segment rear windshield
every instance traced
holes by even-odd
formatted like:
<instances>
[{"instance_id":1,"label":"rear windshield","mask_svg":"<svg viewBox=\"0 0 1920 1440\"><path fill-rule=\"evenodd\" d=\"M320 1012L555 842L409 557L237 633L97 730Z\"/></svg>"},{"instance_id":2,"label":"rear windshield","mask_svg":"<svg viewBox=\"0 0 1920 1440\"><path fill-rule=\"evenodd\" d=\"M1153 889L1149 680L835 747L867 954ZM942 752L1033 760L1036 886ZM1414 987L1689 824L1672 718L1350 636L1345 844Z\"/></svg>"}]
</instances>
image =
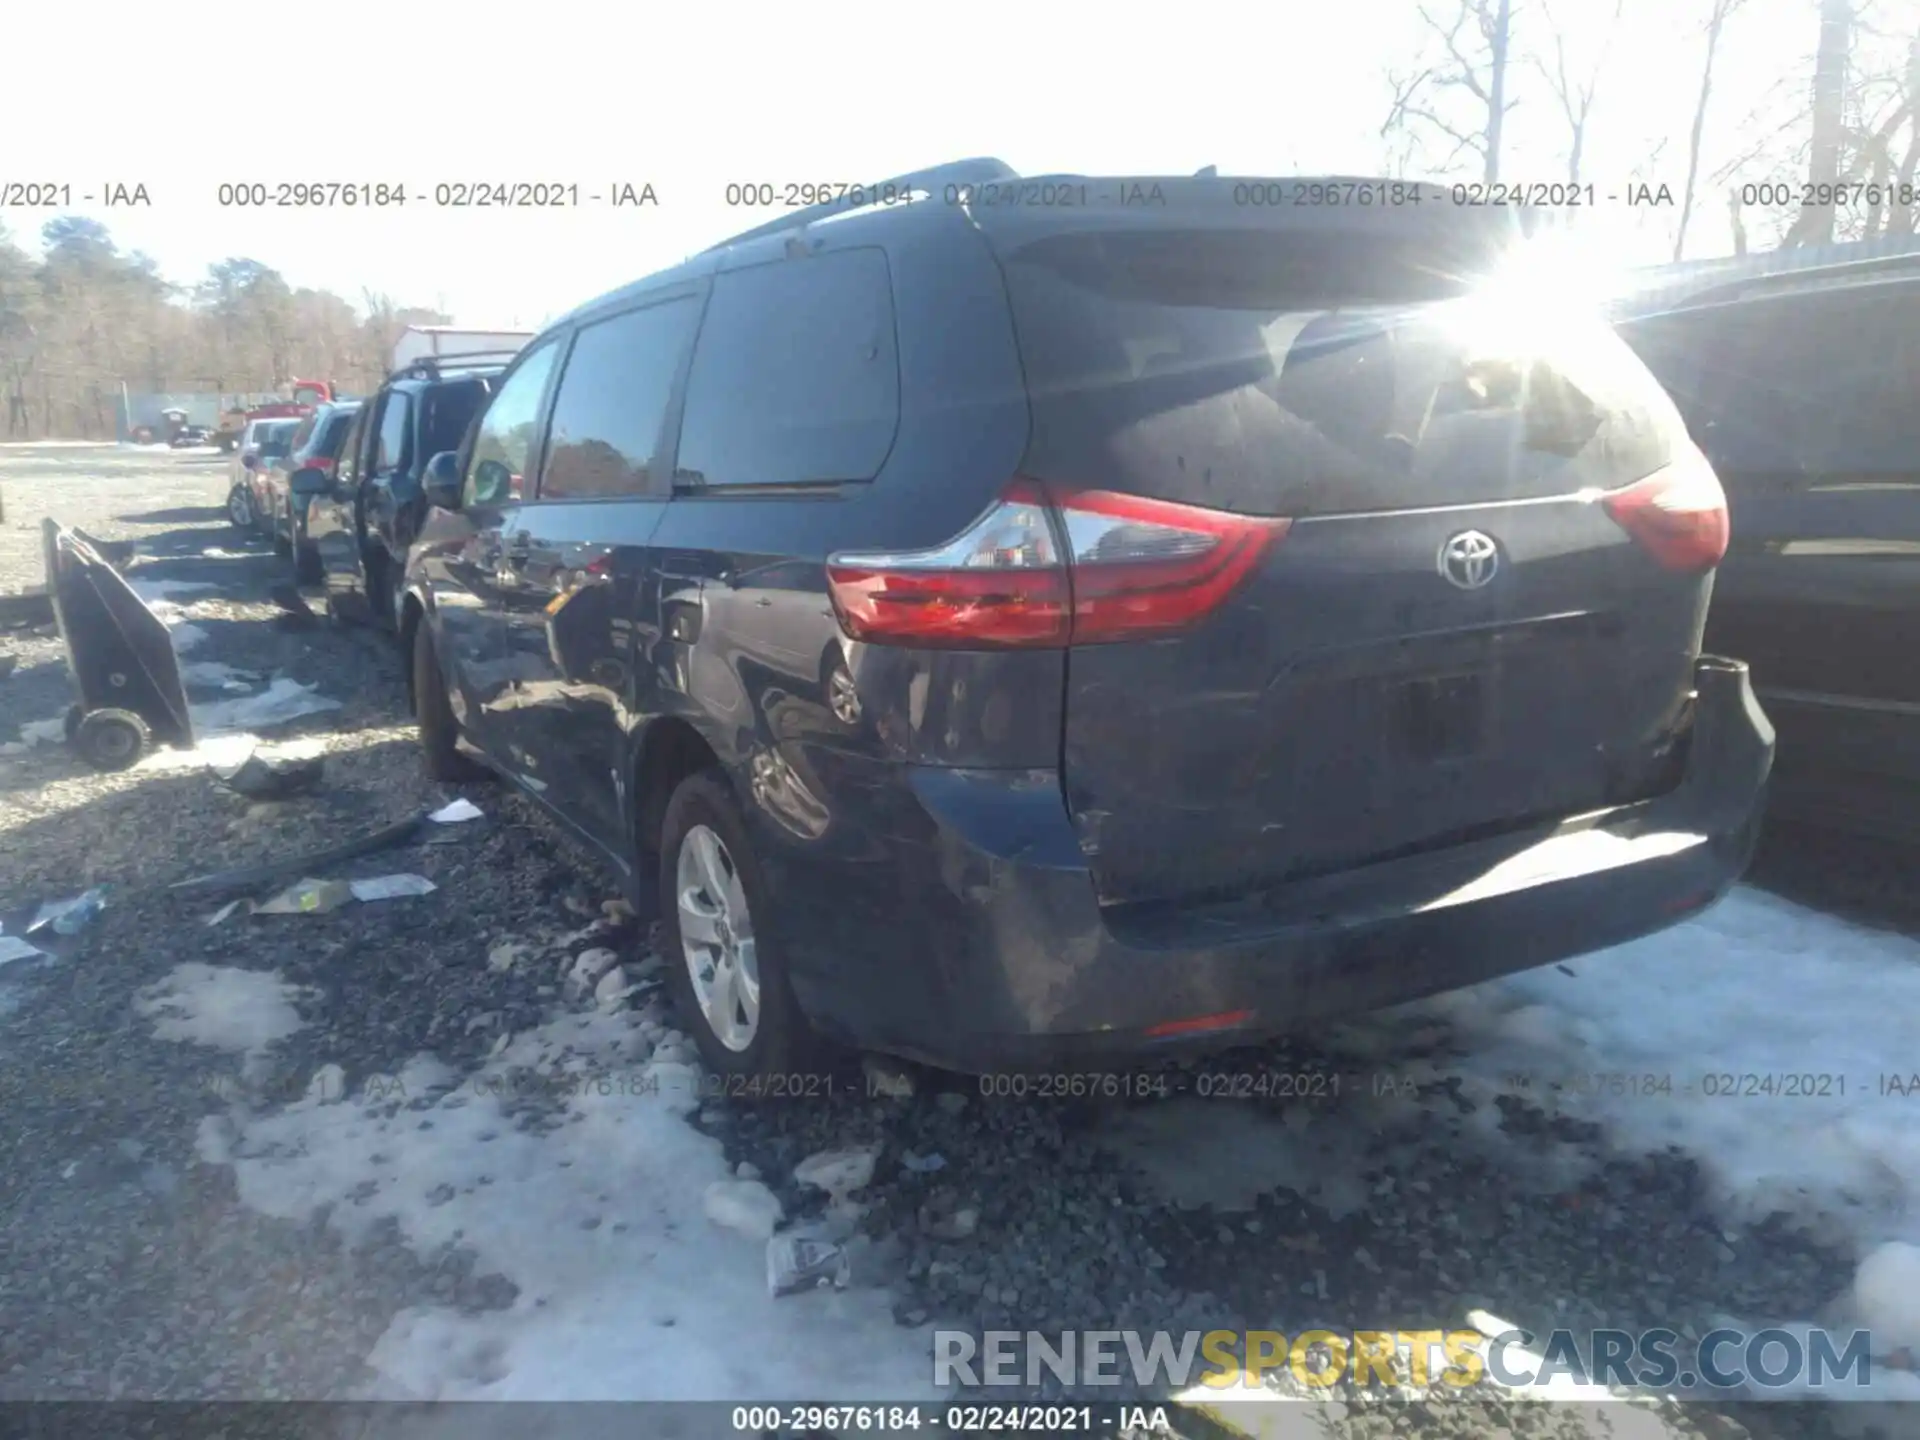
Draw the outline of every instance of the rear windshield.
<instances>
[{"instance_id":1,"label":"rear windshield","mask_svg":"<svg viewBox=\"0 0 1920 1440\"><path fill-rule=\"evenodd\" d=\"M308 446L318 425L319 417L316 415L307 417L301 421L289 440L289 450L294 453L303 452Z\"/></svg>"},{"instance_id":2,"label":"rear windshield","mask_svg":"<svg viewBox=\"0 0 1920 1440\"><path fill-rule=\"evenodd\" d=\"M1243 231L1055 234L1009 255L1005 270L1036 423L1027 467L1042 478L1251 513L1302 515L1551 494L1626 483L1658 468L1678 422L1657 386L1599 318L1560 317L1549 330L1507 313L1408 239Z\"/></svg>"},{"instance_id":3,"label":"rear windshield","mask_svg":"<svg viewBox=\"0 0 1920 1440\"><path fill-rule=\"evenodd\" d=\"M289 454L291 450L290 442L296 422L289 421L276 423L263 429L260 439L260 453L268 457L283 457Z\"/></svg>"}]
</instances>

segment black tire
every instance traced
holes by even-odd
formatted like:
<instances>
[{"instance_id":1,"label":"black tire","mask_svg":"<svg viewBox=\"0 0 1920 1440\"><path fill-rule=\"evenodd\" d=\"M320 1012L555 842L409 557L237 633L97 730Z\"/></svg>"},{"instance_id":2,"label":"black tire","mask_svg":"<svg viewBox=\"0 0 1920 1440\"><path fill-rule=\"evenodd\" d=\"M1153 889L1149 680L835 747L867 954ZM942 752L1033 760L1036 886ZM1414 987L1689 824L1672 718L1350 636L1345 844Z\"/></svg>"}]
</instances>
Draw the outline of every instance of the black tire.
<instances>
[{"instance_id":1,"label":"black tire","mask_svg":"<svg viewBox=\"0 0 1920 1440\"><path fill-rule=\"evenodd\" d=\"M251 496L244 482L231 486L226 503L226 511L229 522L235 529L246 532L254 528Z\"/></svg>"},{"instance_id":2,"label":"black tire","mask_svg":"<svg viewBox=\"0 0 1920 1440\"><path fill-rule=\"evenodd\" d=\"M68 744L73 744L85 712L84 707L76 702L69 707L64 717L64 730L65 738Z\"/></svg>"},{"instance_id":3,"label":"black tire","mask_svg":"<svg viewBox=\"0 0 1920 1440\"><path fill-rule=\"evenodd\" d=\"M683 1028L693 1037L707 1066L716 1073L741 1076L794 1075L820 1047L796 1000L772 926L771 904L736 800L722 773L712 769L684 779L670 798L664 820L659 862L662 957ZM739 1049L729 1045L716 1031L695 989L694 964L683 944L679 873L682 849L701 828L718 838L727 867L744 894L758 989L757 1017L749 1042Z\"/></svg>"},{"instance_id":4,"label":"black tire","mask_svg":"<svg viewBox=\"0 0 1920 1440\"><path fill-rule=\"evenodd\" d=\"M296 542L293 553L294 571L297 583L308 586L318 585L324 581L324 569L318 549L309 542Z\"/></svg>"},{"instance_id":5,"label":"black tire","mask_svg":"<svg viewBox=\"0 0 1920 1440\"><path fill-rule=\"evenodd\" d=\"M83 760L93 768L105 772L121 771L130 768L147 752L151 744L151 730L140 716L130 711L107 708L88 712L82 716L74 730L73 743Z\"/></svg>"},{"instance_id":6,"label":"black tire","mask_svg":"<svg viewBox=\"0 0 1920 1440\"><path fill-rule=\"evenodd\" d=\"M423 618L414 628L412 663L414 707L424 768L430 778L440 781L459 781L480 778L486 771L458 749L458 723L453 715L427 622Z\"/></svg>"},{"instance_id":7,"label":"black tire","mask_svg":"<svg viewBox=\"0 0 1920 1440\"><path fill-rule=\"evenodd\" d=\"M277 520L271 527L271 538L275 554L283 558L291 558L293 553L291 504L283 512L284 532Z\"/></svg>"}]
</instances>

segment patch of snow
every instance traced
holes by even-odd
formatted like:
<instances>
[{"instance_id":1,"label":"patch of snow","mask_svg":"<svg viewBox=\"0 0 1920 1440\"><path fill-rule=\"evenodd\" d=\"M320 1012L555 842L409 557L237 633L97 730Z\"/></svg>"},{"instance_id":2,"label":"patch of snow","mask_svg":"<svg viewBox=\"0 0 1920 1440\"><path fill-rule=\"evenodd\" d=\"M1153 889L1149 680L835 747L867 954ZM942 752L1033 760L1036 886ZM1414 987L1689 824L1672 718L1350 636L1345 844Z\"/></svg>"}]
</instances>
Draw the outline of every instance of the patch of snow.
<instances>
[{"instance_id":1,"label":"patch of snow","mask_svg":"<svg viewBox=\"0 0 1920 1440\"><path fill-rule=\"evenodd\" d=\"M286 723L303 716L342 708L339 702L319 694L317 687L304 685L287 677L274 679L266 690L250 695L190 706L196 731L211 735L227 732L255 730Z\"/></svg>"},{"instance_id":2,"label":"patch of snow","mask_svg":"<svg viewBox=\"0 0 1920 1440\"><path fill-rule=\"evenodd\" d=\"M242 1056L244 1073L254 1073L271 1045L299 1031L304 1025L293 1002L304 992L282 980L279 974L188 962L176 966L165 979L143 989L134 997L134 1011L151 1022L157 1038L196 1044Z\"/></svg>"},{"instance_id":3,"label":"patch of snow","mask_svg":"<svg viewBox=\"0 0 1920 1440\"><path fill-rule=\"evenodd\" d=\"M1600 1126L1616 1149L1647 1153L1675 1146L1700 1160L1722 1218L1741 1225L1784 1210L1863 1258L1885 1239L1920 1239L1920 1129L1912 1096L1882 1093L1886 1080L1920 1071L1913 1042L1920 1005L1920 942L1892 933L1869 930L1755 890L1740 889L1708 913L1673 929L1560 967L1549 966L1407 1007L1400 1016L1443 1018L1466 1053L1453 1062L1473 1100L1515 1092L1514 1077L1530 1077L1533 1101Z\"/></svg>"},{"instance_id":4,"label":"patch of snow","mask_svg":"<svg viewBox=\"0 0 1920 1440\"><path fill-rule=\"evenodd\" d=\"M56 717L51 719L29 722L20 726L22 742L29 747L41 744L65 743L65 717Z\"/></svg>"},{"instance_id":5,"label":"patch of snow","mask_svg":"<svg viewBox=\"0 0 1920 1440\"><path fill-rule=\"evenodd\" d=\"M884 1290L822 1291L774 1301L766 1292L764 1245L708 1221L706 1187L731 1177L720 1145L685 1122L701 1099L695 1071L646 1058L646 1043L630 1014L568 1015L519 1035L469 1083L415 1110L421 1091L373 1087L343 1104L301 1100L270 1114L205 1122L199 1153L212 1163L232 1163L241 1201L267 1214L302 1219L329 1205L329 1222L352 1239L389 1220L422 1256L457 1242L477 1252L476 1274L500 1273L520 1291L508 1309L475 1314L421 1307L398 1315L368 1357L386 1395L447 1400L798 1399L829 1389L841 1399L934 1400L927 1336L895 1325ZM566 1123L543 1134L517 1127L500 1102L514 1093L508 1075L529 1070L567 1088Z\"/></svg>"},{"instance_id":6,"label":"patch of snow","mask_svg":"<svg viewBox=\"0 0 1920 1440\"><path fill-rule=\"evenodd\" d=\"M183 662L179 667L182 683L214 688L223 688L233 692L249 690L254 682L248 678L247 674L221 662L212 661Z\"/></svg>"},{"instance_id":7,"label":"patch of snow","mask_svg":"<svg viewBox=\"0 0 1920 1440\"><path fill-rule=\"evenodd\" d=\"M182 655L204 643L208 638L207 632L199 626L179 621L177 617L168 621L172 645L177 655Z\"/></svg>"},{"instance_id":8,"label":"patch of snow","mask_svg":"<svg viewBox=\"0 0 1920 1440\"><path fill-rule=\"evenodd\" d=\"M785 1215L781 1202L763 1182L755 1179L724 1179L711 1182L704 1193L703 1207L708 1219L715 1224L760 1241L770 1239Z\"/></svg>"}]
</instances>

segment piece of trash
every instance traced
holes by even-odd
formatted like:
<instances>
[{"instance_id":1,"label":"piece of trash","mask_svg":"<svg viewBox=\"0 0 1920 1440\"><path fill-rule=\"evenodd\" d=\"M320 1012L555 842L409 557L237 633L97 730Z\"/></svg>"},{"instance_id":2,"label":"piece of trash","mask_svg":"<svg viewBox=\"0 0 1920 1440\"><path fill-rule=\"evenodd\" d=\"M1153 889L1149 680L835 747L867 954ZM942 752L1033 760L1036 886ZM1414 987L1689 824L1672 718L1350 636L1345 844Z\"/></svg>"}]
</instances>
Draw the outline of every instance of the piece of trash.
<instances>
[{"instance_id":1,"label":"piece of trash","mask_svg":"<svg viewBox=\"0 0 1920 1440\"><path fill-rule=\"evenodd\" d=\"M18 936L0 934L0 964L33 957L48 958L47 953Z\"/></svg>"},{"instance_id":2,"label":"piece of trash","mask_svg":"<svg viewBox=\"0 0 1920 1440\"><path fill-rule=\"evenodd\" d=\"M447 824L458 823L482 817L485 813L469 800L463 797L455 800L428 815L428 820L438 824Z\"/></svg>"},{"instance_id":3,"label":"piece of trash","mask_svg":"<svg viewBox=\"0 0 1920 1440\"><path fill-rule=\"evenodd\" d=\"M937 1153L931 1153L923 1157L914 1155L909 1152L902 1155L902 1164L905 1169L915 1174L928 1174L937 1172L945 1168L946 1162L943 1156Z\"/></svg>"},{"instance_id":4,"label":"piece of trash","mask_svg":"<svg viewBox=\"0 0 1920 1440\"><path fill-rule=\"evenodd\" d=\"M362 902L368 902L423 895L434 892L438 887L432 881L421 875L409 873L398 873L349 881L353 897Z\"/></svg>"},{"instance_id":5,"label":"piece of trash","mask_svg":"<svg viewBox=\"0 0 1920 1440\"><path fill-rule=\"evenodd\" d=\"M767 1248L767 1274L769 1293L775 1298L825 1287L845 1289L851 1281L851 1265L845 1246L832 1241L808 1236L790 1234L770 1237Z\"/></svg>"},{"instance_id":6,"label":"piece of trash","mask_svg":"<svg viewBox=\"0 0 1920 1440\"><path fill-rule=\"evenodd\" d=\"M914 1078L912 1072L898 1061L875 1054L863 1056L863 1069L867 1082L868 1096L886 1096L892 1098L911 1098L914 1093Z\"/></svg>"},{"instance_id":7,"label":"piece of trash","mask_svg":"<svg viewBox=\"0 0 1920 1440\"><path fill-rule=\"evenodd\" d=\"M323 774L324 756L316 750L289 750L263 753L250 742L238 757L209 765L210 771L226 786L249 798L265 800L285 798L316 789Z\"/></svg>"},{"instance_id":8,"label":"piece of trash","mask_svg":"<svg viewBox=\"0 0 1920 1440\"><path fill-rule=\"evenodd\" d=\"M178 891L219 891L249 888L303 869L319 869L400 845L413 838L425 819L425 814L417 814L407 819L381 828L336 846L258 865L199 876L173 883L169 888Z\"/></svg>"},{"instance_id":9,"label":"piece of trash","mask_svg":"<svg viewBox=\"0 0 1920 1440\"><path fill-rule=\"evenodd\" d=\"M219 925L232 916L242 905L243 901L237 899L228 902L217 910L206 920L205 924L210 927Z\"/></svg>"},{"instance_id":10,"label":"piece of trash","mask_svg":"<svg viewBox=\"0 0 1920 1440\"><path fill-rule=\"evenodd\" d=\"M255 914L306 914L327 913L353 901L356 897L352 886L343 881L308 878L299 881L255 908Z\"/></svg>"},{"instance_id":11,"label":"piece of trash","mask_svg":"<svg viewBox=\"0 0 1920 1440\"><path fill-rule=\"evenodd\" d=\"M711 1183L704 1193L703 1204L706 1215L713 1223L755 1239L768 1239L785 1214L780 1201L764 1183L756 1180L724 1180Z\"/></svg>"},{"instance_id":12,"label":"piece of trash","mask_svg":"<svg viewBox=\"0 0 1920 1440\"><path fill-rule=\"evenodd\" d=\"M44 902L26 929L26 934L31 934L49 925L58 935L74 936L105 908L105 892L98 886L78 895L62 900Z\"/></svg>"},{"instance_id":13,"label":"piece of trash","mask_svg":"<svg viewBox=\"0 0 1920 1440\"><path fill-rule=\"evenodd\" d=\"M845 1147L818 1152L805 1158L796 1165L793 1176L798 1183L822 1190L837 1200L864 1187L871 1181L881 1146L876 1145Z\"/></svg>"},{"instance_id":14,"label":"piece of trash","mask_svg":"<svg viewBox=\"0 0 1920 1440\"><path fill-rule=\"evenodd\" d=\"M943 1188L932 1195L920 1208L917 1216L922 1233L935 1240L957 1241L969 1238L977 1228L980 1212L974 1207L961 1205L957 1196L952 1190Z\"/></svg>"}]
</instances>

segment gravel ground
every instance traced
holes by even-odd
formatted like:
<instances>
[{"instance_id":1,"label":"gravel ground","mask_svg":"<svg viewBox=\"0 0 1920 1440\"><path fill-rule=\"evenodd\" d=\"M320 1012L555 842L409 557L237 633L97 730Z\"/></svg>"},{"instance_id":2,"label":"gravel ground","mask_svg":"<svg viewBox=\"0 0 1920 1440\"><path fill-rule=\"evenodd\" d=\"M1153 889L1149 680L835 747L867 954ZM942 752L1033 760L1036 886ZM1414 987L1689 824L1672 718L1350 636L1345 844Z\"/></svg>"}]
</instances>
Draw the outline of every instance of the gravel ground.
<instances>
[{"instance_id":1,"label":"gravel ground","mask_svg":"<svg viewBox=\"0 0 1920 1440\"><path fill-rule=\"evenodd\" d=\"M430 1049L458 1070L569 1001L559 966L476 964L500 943L582 931L635 961L647 945L602 874L524 803L487 784L466 789L489 818L331 874L424 873L439 894L322 914L204 923L215 905L161 888L185 876L331 843L454 796L423 779L410 740L398 660L383 636L287 625L265 596L285 565L223 524L224 468L213 457L0 447L0 593L39 579L39 517L142 543L132 578L218 587L172 594L206 636L192 657L317 685L341 706L274 731L328 746L324 790L304 800L251 804L188 766L103 777L83 771L57 743L0 754L0 912L100 883L109 906L49 964L3 977L0 1005L0 1398L340 1398L366 1393L368 1350L404 1306L505 1307L514 1287L457 1248L423 1258L388 1235L348 1248L326 1223L273 1220L239 1205L231 1169L195 1159L195 1128L231 1098L228 1057L159 1040L128 998L186 961L274 970L303 990L303 1028L271 1051L243 1082L255 1105L296 1094L322 1063L341 1065L348 1086ZM1353 1114L1370 1188L1351 1209L1280 1189L1238 1213L1182 1209L1147 1191L1104 1145L1114 1105L987 1098L975 1083L918 1073L911 1097L869 1099L849 1056L835 1098L798 1103L709 1103L694 1119L803 1215L820 1198L783 1179L812 1150L875 1140L886 1144L865 1222L868 1262L894 1282L900 1320L962 1328L1299 1329L1371 1321L1406 1329L1457 1326L1476 1304L1525 1326L1707 1327L1713 1314L1815 1315L1847 1266L1782 1226L1726 1235L1703 1214L1694 1166L1679 1156L1612 1160L1580 1186L1542 1201L1521 1192L1453 1137L1444 1084L1416 1133L1367 1133L1364 1107ZM1760 878L1815 904L1825 883L1848 913L1891 925L1918 920L1897 860L1869 870L1841 841L1771 837ZM1582 1434L1583 1415L1567 1406L1434 1402L1325 1408L1326 1434ZM19 667L0 684L0 746L65 709L69 688L56 639L15 630L0 637ZM1831 1410L1664 1405L1667 1434L1710 1436L1833 1434ZM1293 1042L1209 1067L1355 1074L1356 1060L1327 1044ZM927 1239L922 1210L978 1212L969 1238ZM1444 1053L1446 1036L1431 1035L1377 1070ZM671 1021L655 994L632 1002L652 1028ZM1188 1436L1230 1433L1191 1413L1175 1423ZM944 1157L938 1174L906 1170L902 1155ZM1509 1131L1559 1123L1515 1109Z\"/></svg>"}]
</instances>

